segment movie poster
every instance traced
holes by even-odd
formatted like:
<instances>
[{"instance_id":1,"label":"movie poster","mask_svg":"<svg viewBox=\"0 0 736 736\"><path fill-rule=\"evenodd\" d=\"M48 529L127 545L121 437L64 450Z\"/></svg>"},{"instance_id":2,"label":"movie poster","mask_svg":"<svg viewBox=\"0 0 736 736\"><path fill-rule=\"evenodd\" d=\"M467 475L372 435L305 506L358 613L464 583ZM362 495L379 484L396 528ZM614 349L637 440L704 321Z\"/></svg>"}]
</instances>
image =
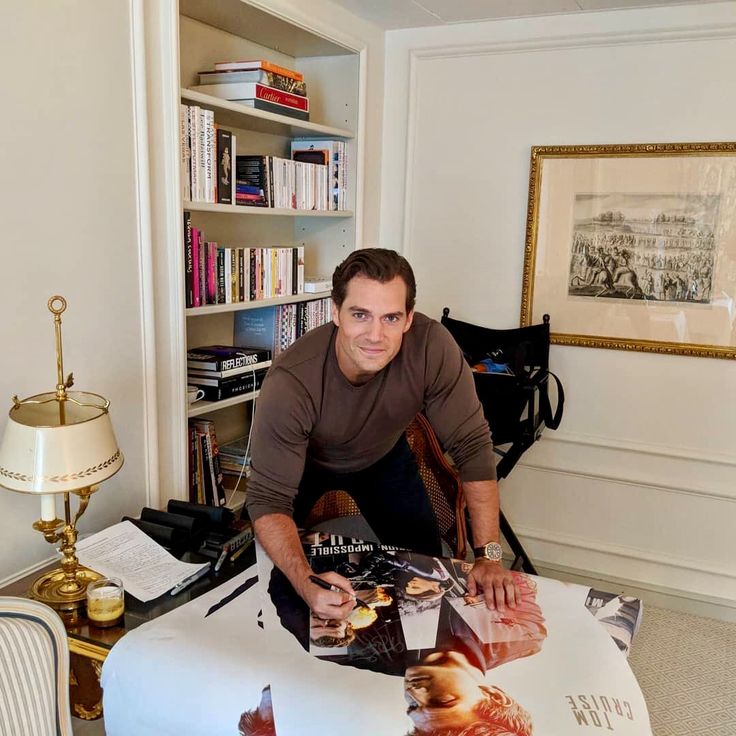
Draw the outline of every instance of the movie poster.
<instances>
[{"instance_id":1,"label":"movie poster","mask_svg":"<svg viewBox=\"0 0 736 736\"><path fill-rule=\"evenodd\" d=\"M298 736L349 733L353 736L404 736L408 734L503 734L507 736L558 736L605 732L621 735L652 736L645 703L622 650L628 647L639 619L638 602L543 578L515 574L522 601L515 609L493 613L466 591L467 562L425 556L332 535L304 536L305 549L315 572L335 570L349 579L364 604L356 607L347 621L323 621L312 615L260 548L257 568L186 605L127 634L112 651L103 669L106 727L108 735L182 733L195 735Z\"/></svg>"}]
</instances>

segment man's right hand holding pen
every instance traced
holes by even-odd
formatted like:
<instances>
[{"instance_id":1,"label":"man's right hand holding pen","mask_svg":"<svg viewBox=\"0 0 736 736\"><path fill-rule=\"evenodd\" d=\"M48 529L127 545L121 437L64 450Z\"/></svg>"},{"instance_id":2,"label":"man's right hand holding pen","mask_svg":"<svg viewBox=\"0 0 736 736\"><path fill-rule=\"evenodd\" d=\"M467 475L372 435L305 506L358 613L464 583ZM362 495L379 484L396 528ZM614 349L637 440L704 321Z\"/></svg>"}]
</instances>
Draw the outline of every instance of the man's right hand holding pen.
<instances>
[{"instance_id":1,"label":"man's right hand holding pen","mask_svg":"<svg viewBox=\"0 0 736 736\"><path fill-rule=\"evenodd\" d=\"M287 577L297 593L318 617L325 619L341 620L346 618L355 606L355 593L349 580L335 572L320 573L317 577L338 588L337 591L323 588L309 579L313 573L304 553L296 526L292 518L283 514L265 514L256 519L254 525L257 538L273 562Z\"/></svg>"},{"instance_id":2,"label":"man's right hand holding pen","mask_svg":"<svg viewBox=\"0 0 736 736\"><path fill-rule=\"evenodd\" d=\"M347 618L356 605L356 595L349 580L335 572L328 572L317 575L307 575L297 591L317 617L324 619L341 620ZM324 585L314 582L315 579L324 581Z\"/></svg>"}]
</instances>

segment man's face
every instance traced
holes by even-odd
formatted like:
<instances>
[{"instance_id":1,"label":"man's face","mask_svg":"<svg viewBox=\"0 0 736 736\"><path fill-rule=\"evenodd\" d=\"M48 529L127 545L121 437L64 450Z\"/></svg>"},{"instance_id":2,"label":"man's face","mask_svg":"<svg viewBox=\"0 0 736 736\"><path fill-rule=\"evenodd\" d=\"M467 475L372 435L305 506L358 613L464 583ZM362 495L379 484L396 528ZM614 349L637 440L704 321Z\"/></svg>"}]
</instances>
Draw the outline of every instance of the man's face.
<instances>
[{"instance_id":1,"label":"man's face","mask_svg":"<svg viewBox=\"0 0 736 736\"><path fill-rule=\"evenodd\" d=\"M463 728L477 721L478 717L473 712L474 707L487 698L486 692L479 688L484 679L481 671L471 665L463 654L456 652L434 652L426 657L421 665L411 667L406 670L404 681L405 699L409 705L407 712L416 727L422 729Z\"/></svg>"},{"instance_id":2,"label":"man's face","mask_svg":"<svg viewBox=\"0 0 736 736\"><path fill-rule=\"evenodd\" d=\"M333 321L338 328L336 339L337 360L341 371L351 383L358 384L365 382L385 367L399 352L404 334L411 326L414 312L406 313L406 284L399 276L384 284L362 276L356 276L348 282L345 298L339 311L334 304L332 309Z\"/></svg>"},{"instance_id":3,"label":"man's face","mask_svg":"<svg viewBox=\"0 0 736 736\"><path fill-rule=\"evenodd\" d=\"M322 620L311 614L310 619L310 638L314 640L324 636L334 637L339 639L345 636L347 624L347 620Z\"/></svg>"}]
</instances>

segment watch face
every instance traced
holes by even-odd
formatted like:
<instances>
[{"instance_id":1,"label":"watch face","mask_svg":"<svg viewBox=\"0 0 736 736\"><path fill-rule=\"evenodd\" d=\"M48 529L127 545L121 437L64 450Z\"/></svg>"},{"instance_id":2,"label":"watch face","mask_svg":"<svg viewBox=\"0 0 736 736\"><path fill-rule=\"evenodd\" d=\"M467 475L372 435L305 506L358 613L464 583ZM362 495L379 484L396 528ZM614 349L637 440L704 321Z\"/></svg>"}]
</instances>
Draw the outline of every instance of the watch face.
<instances>
[{"instance_id":1,"label":"watch face","mask_svg":"<svg viewBox=\"0 0 736 736\"><path fill-rule=\"evenodd\" d=\"M491 542L486 544L484 553L486 558L495 561L500 561L502 558L502 548L500 544L495 542Z\"/></svg>"}]
</instances>

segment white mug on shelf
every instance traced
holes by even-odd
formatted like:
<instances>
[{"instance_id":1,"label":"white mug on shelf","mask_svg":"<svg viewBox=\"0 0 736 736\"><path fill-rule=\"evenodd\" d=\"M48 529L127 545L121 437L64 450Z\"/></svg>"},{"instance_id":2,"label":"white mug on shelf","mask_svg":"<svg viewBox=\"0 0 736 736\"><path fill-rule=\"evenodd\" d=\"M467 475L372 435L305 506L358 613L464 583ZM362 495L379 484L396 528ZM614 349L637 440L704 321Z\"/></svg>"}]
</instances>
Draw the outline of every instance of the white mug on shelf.
<instances>
[{"instance_id":1,"label":"white mug on shelf","mask_svg":"<svg viewBox=\"0 0 736 736\"><path fill-rule=\"evenodd\" d=\"M204 397L204 390L193 385L187 385L187 393L188 403L192 404L200 400Z\"/></svg>"}]
</instances>

